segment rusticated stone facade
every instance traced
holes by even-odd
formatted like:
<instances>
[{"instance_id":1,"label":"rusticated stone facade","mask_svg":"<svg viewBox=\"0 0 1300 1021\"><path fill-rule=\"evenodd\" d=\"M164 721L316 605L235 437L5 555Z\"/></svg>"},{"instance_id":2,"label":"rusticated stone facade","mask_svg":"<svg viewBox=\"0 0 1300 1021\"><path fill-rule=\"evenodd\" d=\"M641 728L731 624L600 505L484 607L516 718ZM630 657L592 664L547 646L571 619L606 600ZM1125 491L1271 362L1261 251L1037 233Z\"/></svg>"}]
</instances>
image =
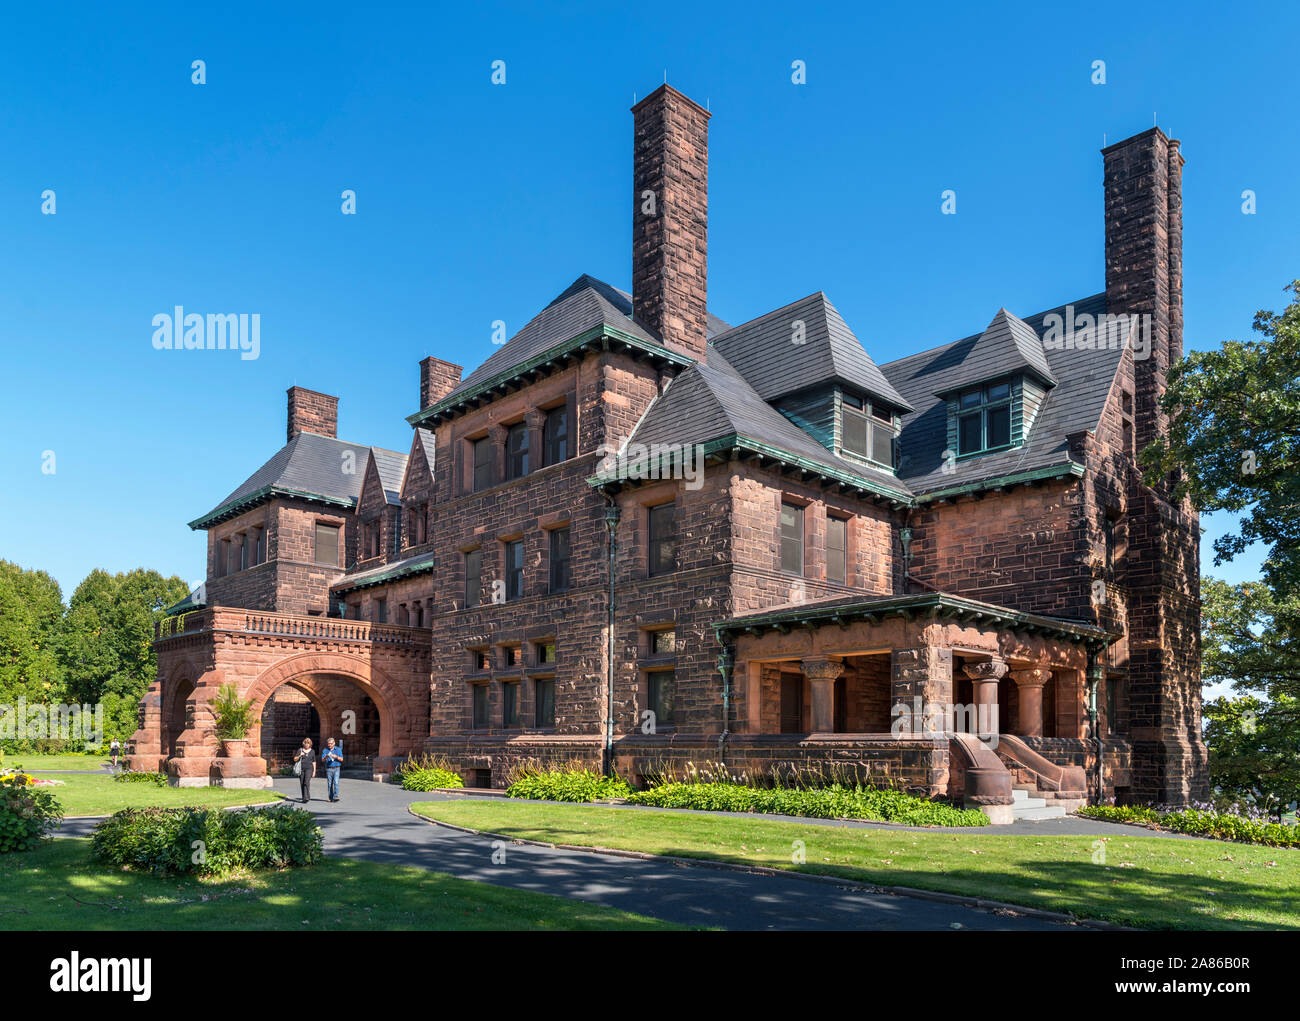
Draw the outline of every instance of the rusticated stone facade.
<instances>
[{"instance_id":1,"label":"rusticated stone facade","mask_svg":"<svg viewBox=\"0 0 1300 1021\"><path fill-rule=\"evenodd\" d=\"M144 701L132 761L194 783L220 772L208 704L218 684L229 680L275 720L275 741L249 736L273 768L283 760L284 726L304 728L303 698L317 711L322 735L343 728L349 711L368 728L342 736L379 773L410 752L442 754L471 782L504 786L513 768L536 759L616 769L635 781L702 768L756 778L791 769L864 778L1003 811L1015 785L1068 805L1092 798L1181 802L1207 793L1199 695L1197 515L1143 482L1135 455L1165 424L1158 403L1170 363L1181 354L1181 155L1158 129L1105 150L1106 309L1149 316L1150 349L1125 350L1099 388L1096 421L1059 439L1066 467L1030 477L988 477L960 487L911 492L884 467L873 480L757 445L701 448L698 475L611 477L607 467L658 403L710 358L707 294L707 112L666 86L635 106L632 318L609 313L618 295L594 288L581 299L601 309L601 323L472 374L436 357L420 362L419 408L399 487L373 452L354 502L281 491L209 526L208 608L172 619L159 635L159 678ZM334 436L338 401L294 387L288 429ZM970 713L976 726L899 727L923 705ZM320 563L319 526L339 527L339 567ZM232 561L231 551L250 541L263 555ZM798 535L784 532L783 509L797 508ZM798 570L783 559L787 542L798 545Z\"/></svg>"}]
</instances>

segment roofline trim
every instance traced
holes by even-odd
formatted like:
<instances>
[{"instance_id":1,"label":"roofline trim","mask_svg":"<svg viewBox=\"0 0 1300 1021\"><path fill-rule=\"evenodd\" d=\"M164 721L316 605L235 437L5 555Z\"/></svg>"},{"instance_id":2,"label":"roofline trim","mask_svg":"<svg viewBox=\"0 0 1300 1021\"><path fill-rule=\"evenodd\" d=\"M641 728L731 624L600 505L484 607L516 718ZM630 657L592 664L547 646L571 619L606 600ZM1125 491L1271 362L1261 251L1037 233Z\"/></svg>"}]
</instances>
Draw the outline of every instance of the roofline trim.
<instances>
[{"instance_id":1,"label":"roofline trim","mask_svg":"<svg viewBox=\"0 0 1300 1021\"><path fill-rule=\"evenodd\" d=\"M695 364L695 360L656 343L652 343L609 324L599 324L524 361L499 372L488 379L463 392L452 394L428 408L408 416L406 420L412 427L418 427L431 420L436 421L446 416L456 414L466 405L477 399L483 394L509 384L520 377L601 339L616 341L685 368Z\"/></svg>"},{"instance_id":2,"label":"roofline trim","mask_svg":"<svg viewBox=\"0 0 1300 1021\"><path fill-rule=\"evenodd\" d=\"M436 558L432 556L418 564L399 564L372 577L364 579L355 584L347 584L346 575L342 583L331 587L331 592L335 594L344 594L372 587L410 576L433 571L436 566Z\"/></svg>"},{"instance_id":3,"label":"roofline trim","mask_svg":"<svg viewBox=\"0 0 1300 1021\"><path fill-rule=\"evenodd\" d=\"M1086 471L1085 467L1072 459L1058 464L1028 471L993 477L939 490L925 492L915 496L915 503L919 505L938 499L961 495L986 489L998 489L1065 476L1082 477Z\"/></svg>"},{"instance_id":4,"label":"roofline trim","mask_svg":"<svg viewBox=\"0 0 1300 1021\"><path fill-rule=\"evenodd\" d=\"M873 623L896 615L910 619L922 614L938 618L956 618L960 624L968 620L978 623L987 621L1074 641L1082 641L1090 645L1107 644L1115 637L1113 633L1097 625L1029 613L944 593L925 593L917 595L889 597L825 606L806 605L713 623L720 641L724 635L754 634L759 635L771 630L790 631L792 624L809 627L831 624L845 625L859 619Z\"/></svg>"},{"instance_id":5,"label":"roofline trim","mask_svg":"<svg viewBox=\"0 0 1300 1021\"><path fill-rule=\"evenodd\" d=\"M354 505L353 498L343 498L270 485L232 501L203 516L188 523L188 527L194 530L202 530L229 519L279 496L302 499L351 509Z\"/></svg>"}]
</instances>

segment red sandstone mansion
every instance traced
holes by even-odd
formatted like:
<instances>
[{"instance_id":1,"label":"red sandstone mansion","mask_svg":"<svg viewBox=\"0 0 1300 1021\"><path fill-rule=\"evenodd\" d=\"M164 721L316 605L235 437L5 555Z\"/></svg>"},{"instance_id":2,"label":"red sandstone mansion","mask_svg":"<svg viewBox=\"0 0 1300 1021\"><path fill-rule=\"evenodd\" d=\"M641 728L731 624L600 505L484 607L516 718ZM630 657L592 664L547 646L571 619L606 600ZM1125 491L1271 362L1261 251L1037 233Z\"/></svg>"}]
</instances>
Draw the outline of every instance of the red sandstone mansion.
<instances>
[{"instance_id":1,"label":"red sandstone mansion","mask_svg":"<svg viewBox=\"0 0 1300 1021\"><path fill-rule=\"evenodd\" d=\"M157 679L143 700L132 765L167 771L177 783L228 782L278 768L302 736L341 736L352 763L381 773L412 751L445 754L471 784L501 786L514 762L581 759L637 780L696 762L756 775L792 765L845 771L982 806L996 819L1017 788L1064 804L1103 798L1179 803L1208 794L1199 682L1198 519L1192 508L1143 483L1134 456L1166 427L1159 403L1169 365L1182 354L1180 144L1155 128L1104 149L1105 289L1038 313L972 308L972 335L878 366L822 292L731 327L707 310L707 112L666 84L634 106L632 295L583 274L474 371L426 357L406 454L337 438L337 398L295 387L289 391L287 443L193 527L208 532L207 582L159 628ZM261 711L243 766L214 737L209 701L230 681ZM996 709L996 741L954 724L951 707Z\"/></svg>"}]
</instances>

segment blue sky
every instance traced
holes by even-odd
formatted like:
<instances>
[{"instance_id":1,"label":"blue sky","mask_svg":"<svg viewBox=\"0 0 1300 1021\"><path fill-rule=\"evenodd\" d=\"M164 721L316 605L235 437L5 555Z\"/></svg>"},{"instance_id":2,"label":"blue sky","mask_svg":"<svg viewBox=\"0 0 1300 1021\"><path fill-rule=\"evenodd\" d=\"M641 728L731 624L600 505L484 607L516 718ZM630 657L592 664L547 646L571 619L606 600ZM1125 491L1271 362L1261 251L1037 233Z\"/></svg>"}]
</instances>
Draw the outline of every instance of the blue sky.
<instances>
[{"instance_id":1,"label":"blue sky","mask_svg":"<svg viewBox=\"0 0 1300 1021\"><path fill-rule=\"evenodd\" d=\"M88 4L6 10L0 17L0 463L0 557L52 572L68 594L90 569L145 566L197 580L205 541L184 524L219 501L284 441L285 389L293 383L340 395L340 436L406 451L418 390L418 360L429 353L472 367L491 353L491 322L516 330L583 271L627 288L630 276L630 104L665 78L710 109L710 307L733 324L824 289L879 363L980 330L1000 305L1024 315L1103 288L1101 145L1151 127L1153 118L1184 143L1186 345L1198 349L1247 334L1254 311L1283 305L1282 285L1299 273L1295 40L1300 23L1295 7L1093 4L1072 13L1044 5L812 9L811 5L653 4L634 12L597 4L384 8L318 3L268 14L260 4L115 12ZM151 317L180 303L190 311L260 313L261 357L154 350ZM939 214L942 190L957 191L957 216ZM342 190L357 192L357 216L341 215ZM1217 572L1250 578L1255 557ZM1241 214L1242 190L1257 192L1258 213ZM792 61L806 61L807 85L791 84ZM492 61L506 61L506 85L490 83ZM206 85L191 84L192 61L206 61ZM1091 83L1093 60L1106 61L1106 85ZM56 214L40 212L45 190L55 191ZM55 474L41 472L44 451L55 451ZM1208 519L1205 549L1224 525Z\"/></svg>"}]
</instances>

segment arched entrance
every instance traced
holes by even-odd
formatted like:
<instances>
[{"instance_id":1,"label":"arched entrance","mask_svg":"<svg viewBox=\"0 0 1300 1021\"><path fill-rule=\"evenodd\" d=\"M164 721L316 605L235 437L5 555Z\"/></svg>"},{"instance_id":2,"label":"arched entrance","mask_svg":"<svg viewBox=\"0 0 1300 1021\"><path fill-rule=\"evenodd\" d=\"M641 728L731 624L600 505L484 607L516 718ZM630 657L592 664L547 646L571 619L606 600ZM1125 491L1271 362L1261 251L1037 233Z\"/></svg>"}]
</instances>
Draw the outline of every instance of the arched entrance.
<instances>
[{"instance_id":1,"label":"arched entrance","mask_svg":"<svg viewBox=\"0 0 1300 1021\"><path fill-rule=\"evenodd\" d=\"M267 700L262 711L261 724L260 755L266 760L268 771L275 775L292 771L293 757L304 737L310 738L314 748L320 749L322 741L320 713L309 697L291 683L277 689Z\"/></svg>"},{"instance_id":2,"label":"arched entrance","mask_svg":"<svg viewBox=\"0 0 1300 1021\"><path fill-rule=\"evenodd\" d=\"M165 692L161 716L161 746L164 758L169 758L177 754L177 740L186 729L188 716L187 703L195 688L194 682L182 676L172 683Z\"/></svg>"}]
</instances>

